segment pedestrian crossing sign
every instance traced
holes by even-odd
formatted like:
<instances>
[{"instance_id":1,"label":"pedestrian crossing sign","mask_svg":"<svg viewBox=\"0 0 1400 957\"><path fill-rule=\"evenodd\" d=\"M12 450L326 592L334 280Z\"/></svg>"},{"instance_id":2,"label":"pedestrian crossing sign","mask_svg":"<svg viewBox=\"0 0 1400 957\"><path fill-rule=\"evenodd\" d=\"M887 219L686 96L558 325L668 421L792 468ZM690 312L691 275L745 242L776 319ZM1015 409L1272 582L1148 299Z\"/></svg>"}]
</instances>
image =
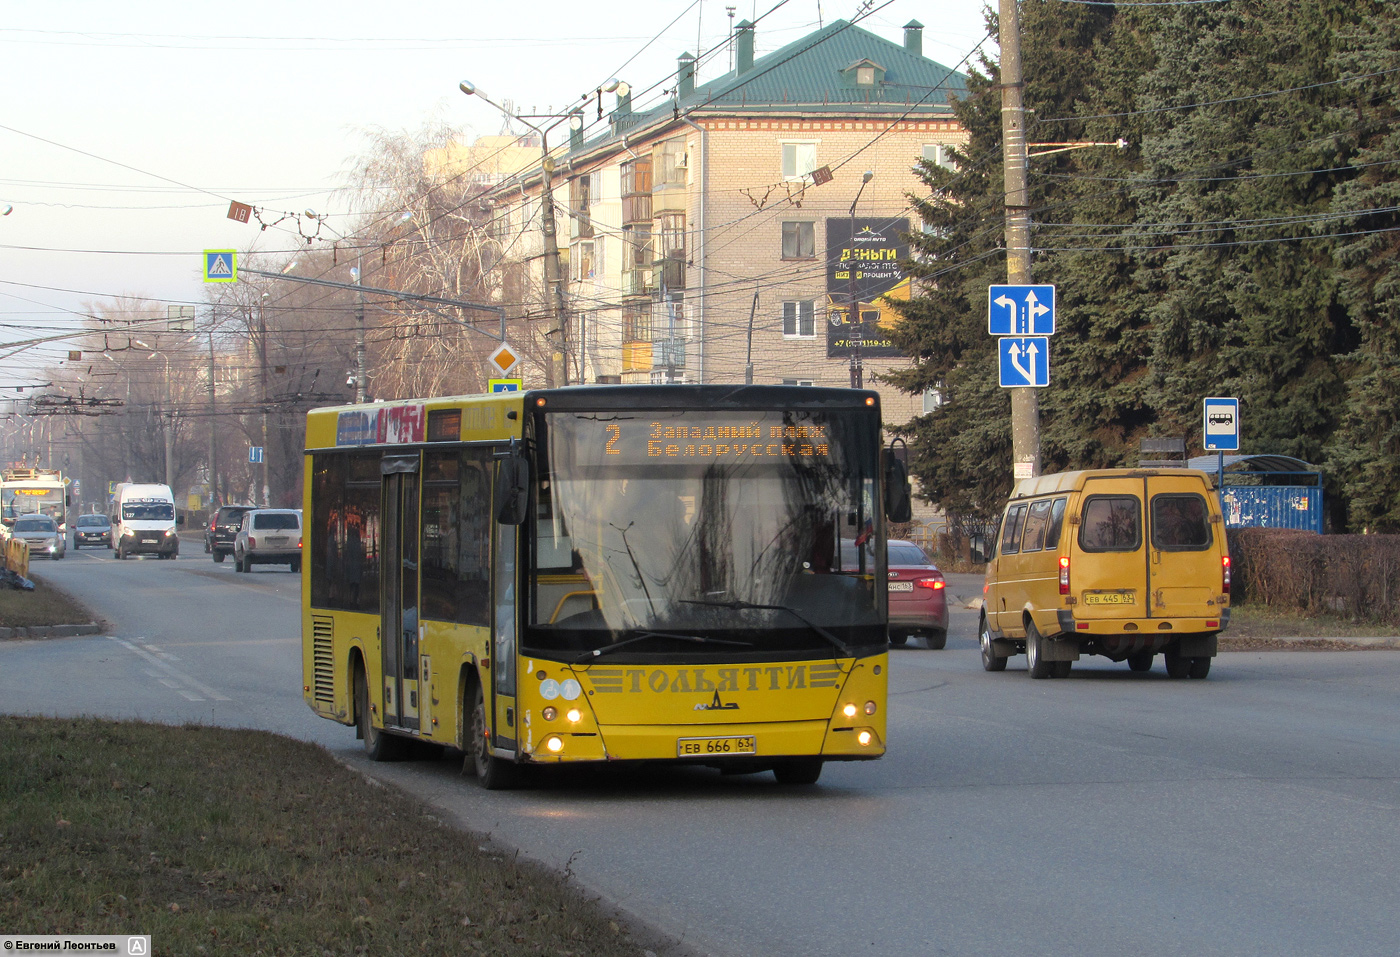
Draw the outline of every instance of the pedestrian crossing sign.
<instances>
[{"instance_id":1,"label":"pedestrian crossing sign","mask_svg":"<svg viewBox=\"0 0 1400 957\"><path fill-rule=\"evenodd\" d=\"M236 250L205 250L204 255L204 282L235 282L237 279Z\"/></svg>"}]
</instances>

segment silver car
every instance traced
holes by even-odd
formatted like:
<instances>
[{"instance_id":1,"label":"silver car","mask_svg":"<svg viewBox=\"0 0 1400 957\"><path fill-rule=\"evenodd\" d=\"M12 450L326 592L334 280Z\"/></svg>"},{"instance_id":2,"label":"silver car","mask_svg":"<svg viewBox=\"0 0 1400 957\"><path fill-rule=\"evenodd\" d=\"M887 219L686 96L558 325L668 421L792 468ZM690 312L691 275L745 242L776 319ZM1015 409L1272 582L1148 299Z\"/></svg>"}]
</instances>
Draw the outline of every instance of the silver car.
<instances>
[{"instance_id":1,"label":"silver car","mask_svg":"<svg viewBox=\"0 0 1400 957\"><path fill-rule=\"evenodd\" d=\"M234 540L233 552L236 572L249 572L253 564L288 564L293 572L299 572L301 568L302 544L302 515L301 510L261 508L247 511Z\"/></svg>"},{"instance_id":2,"label":"silver car","mask_svg":"<svg viewBox=\"0 0 1400 957\"><path fill-rule=\"evenodd\" d=\"M46 556L56 560L64 558L66 553L66 539L55 520L47 516L37 515L27 515L17 519L12 529L13 536L28 543L30 558Z\"/></svg>"}]
</instances>

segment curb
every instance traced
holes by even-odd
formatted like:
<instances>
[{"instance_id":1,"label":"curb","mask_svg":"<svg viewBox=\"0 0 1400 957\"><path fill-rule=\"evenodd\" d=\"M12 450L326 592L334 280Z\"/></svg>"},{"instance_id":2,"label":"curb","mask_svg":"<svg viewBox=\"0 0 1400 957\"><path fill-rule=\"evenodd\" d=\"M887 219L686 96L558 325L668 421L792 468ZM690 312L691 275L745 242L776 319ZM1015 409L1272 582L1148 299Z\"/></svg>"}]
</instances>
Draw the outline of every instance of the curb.
<instances>
[{"instance_id":1,"label":"curb","mask_svg":"<svg viewBox=\"0 0 1400 957\"><path fill-rule=\"evenodd\" d=\"M26 639L72 637L98 634L105 629L98 623L94 623L19 627L0 627L0 640L21 640Z\"/></svg>"}]
</instances>

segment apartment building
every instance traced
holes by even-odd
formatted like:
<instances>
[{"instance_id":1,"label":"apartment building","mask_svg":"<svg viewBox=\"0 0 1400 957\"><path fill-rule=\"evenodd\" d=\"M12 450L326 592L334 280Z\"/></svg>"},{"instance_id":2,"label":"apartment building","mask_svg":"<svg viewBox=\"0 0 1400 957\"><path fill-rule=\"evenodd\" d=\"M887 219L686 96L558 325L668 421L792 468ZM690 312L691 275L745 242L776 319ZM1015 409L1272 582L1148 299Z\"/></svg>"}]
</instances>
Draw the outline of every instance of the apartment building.
<instances>
[{"instance_id":1,"label":"apartment building","mask_svg":"<svg viewBox=\"0 0 1400 957\"><path fill-rule=\"evenodd\" d=\"M919 158L946 164L948 146L967 140L951 113L950 99L965 90L965 77L922 55L922 24L908 23L901 44L840 20L762 57L754 58L754 27L746 20L736 27L733 71L707 84L695 83L695 58L682 54L665 104L634 113L624 84L605 122L593 118L594 104L575 110L569 143L549 152L566 296L566 355L570 382L740 382L846 385L858 380L883 392L887 421L903 421L924 410L920 400L874 384L873 374L905 362L889 341L887 299L911 294L899 261L907 255L906 232L920 227L908 196L925 188L913 172ZM540 212L541 172L538 157L533 167L495 185L488 197L501 246L542 271ZM525 314L546 318L551 308L538 282L539 301L525 304Z\"/></svg>"}]
</instances>

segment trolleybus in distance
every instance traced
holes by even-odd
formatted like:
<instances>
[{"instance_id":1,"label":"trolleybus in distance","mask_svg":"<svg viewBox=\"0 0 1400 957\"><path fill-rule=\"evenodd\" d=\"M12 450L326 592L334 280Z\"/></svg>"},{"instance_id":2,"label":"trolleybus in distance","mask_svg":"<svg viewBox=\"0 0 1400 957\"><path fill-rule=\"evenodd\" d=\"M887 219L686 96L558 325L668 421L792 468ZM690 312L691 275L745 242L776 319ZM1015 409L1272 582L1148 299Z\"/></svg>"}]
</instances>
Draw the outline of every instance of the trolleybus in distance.
<instances>
[{"instance_id":1,"label":"trolleybus in distance","mask_svg":"<svg viewBox=\"0 0 1400 957\"><path fill-rule=\"evenodd\" d=\"M6 526L13 526L17 518L32 514L47 515L58 523L60 534L66 533L66 510L71 501L61 470L32 467L8 467L0 471L0 521Z\"/></svg>"},{"instance_id":2,"label":"trolleybus in distance","mask_svg":"<svg viewBox=\"0 0 1400 957\"><path fill-rule=\"evenodd\" d=\"M510 787L523 766L625 761L696 763L738 773L770 770L785 783L815 783L826 761L875 759L886 751L887 646L885 519L908 520L909 490L905 467L882 446L879 396L869 391L777 386L612 385L394 402L312 410L307 423L303 632L304 697L314 713L356 727L372 759L390 760L415 741L460 749L486 788ZM843 568L840 540L864 537L877 543Z\"/></svg>"}]
</instances>

